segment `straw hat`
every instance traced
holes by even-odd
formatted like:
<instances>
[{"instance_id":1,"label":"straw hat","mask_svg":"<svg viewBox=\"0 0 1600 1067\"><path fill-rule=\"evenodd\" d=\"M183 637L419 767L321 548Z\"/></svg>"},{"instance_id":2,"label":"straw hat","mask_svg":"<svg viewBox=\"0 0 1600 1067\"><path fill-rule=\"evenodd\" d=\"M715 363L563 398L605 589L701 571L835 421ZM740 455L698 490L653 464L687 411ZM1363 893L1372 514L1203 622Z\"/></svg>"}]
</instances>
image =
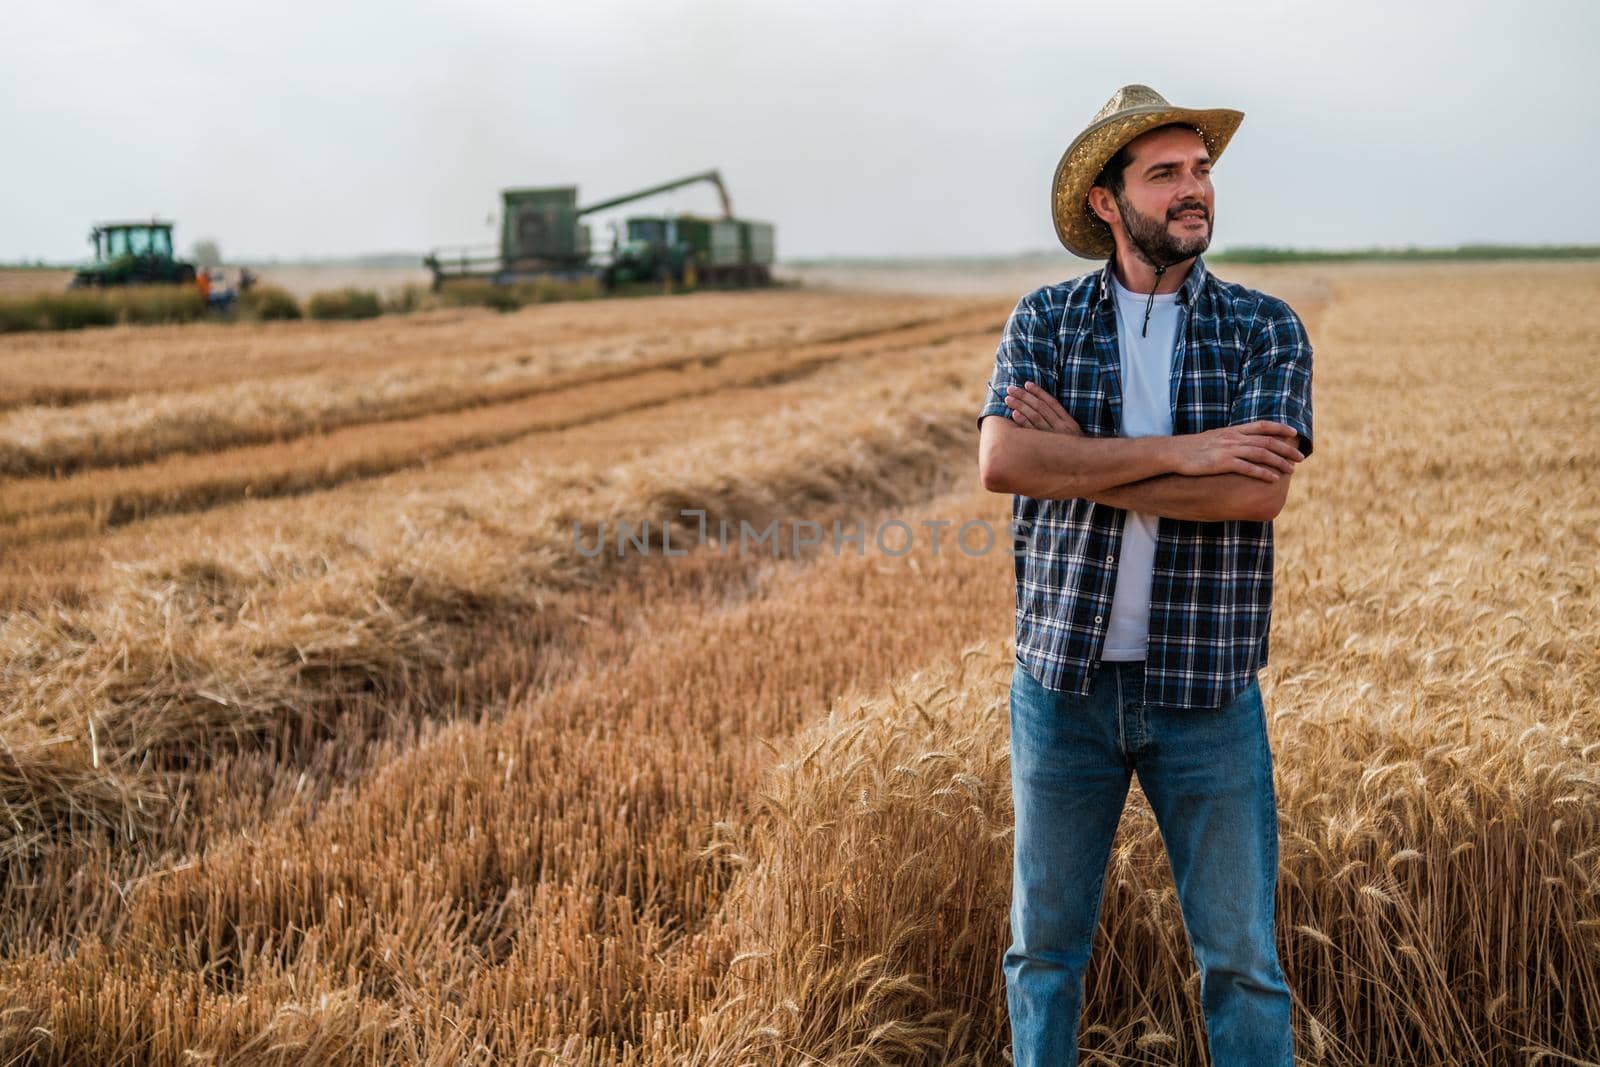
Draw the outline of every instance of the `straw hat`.
<instances>
[{"instance_id":1,"label":"straw hat","mask_svg":"<svg viewBox=\"0 0 1600 1067\"><path fill-rule=\"evenodd\" d=\"M1052 214L1059 239L1071 253L1086 259L1107 259L1116 252L1109 226L1094 213L1087 203L1088 191L1104 166L1119 149L1143 133L1173 121L1191 125L1199 131L1214 162L1218 158L1243 119L1243 112L1230 109L1192 109L1175 107L1153 89L1143 84L1129 84L1118 89L1065 151L1055 171L1051 196Z\"/></svg>"}]
</instances>

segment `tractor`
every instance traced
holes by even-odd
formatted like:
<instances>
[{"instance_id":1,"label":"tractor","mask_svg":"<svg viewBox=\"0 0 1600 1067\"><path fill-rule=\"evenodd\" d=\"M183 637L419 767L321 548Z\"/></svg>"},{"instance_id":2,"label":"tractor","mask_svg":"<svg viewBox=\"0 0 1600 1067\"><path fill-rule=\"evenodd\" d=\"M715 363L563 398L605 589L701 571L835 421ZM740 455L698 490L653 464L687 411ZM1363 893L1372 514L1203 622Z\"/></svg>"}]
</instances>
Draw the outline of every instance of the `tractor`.
<instances>
[{"instance_id":1,"label":"tractor","mask_svg":"<svg viewBox=\"0 0 1600 1067\"><path fill-rule=\"evenodd\" d=\"M620 285L631 283L651 283L664 286L669 280L676 286L694 287L696 279L693 247L685 240L680 240L672 219L648 218L627 219L627 240L614 239L610 262L600 269L601 286L607 291L613 291Z\"/></svg>"},{"instance_id":2,"label":"tractor","mask_svg":"<svg viewBox=\"0 0 1600 1067\"><path fill-rule=\"evenodd\" d=\"M172 233L173 223L153 219L149 221L96 224L88 237L95 249L95 263L78 271L69 284L69 288L120 286L146 284L193 284L197 277L194 263L177 259L173 252Z\"/></svg>"}]
</instances>

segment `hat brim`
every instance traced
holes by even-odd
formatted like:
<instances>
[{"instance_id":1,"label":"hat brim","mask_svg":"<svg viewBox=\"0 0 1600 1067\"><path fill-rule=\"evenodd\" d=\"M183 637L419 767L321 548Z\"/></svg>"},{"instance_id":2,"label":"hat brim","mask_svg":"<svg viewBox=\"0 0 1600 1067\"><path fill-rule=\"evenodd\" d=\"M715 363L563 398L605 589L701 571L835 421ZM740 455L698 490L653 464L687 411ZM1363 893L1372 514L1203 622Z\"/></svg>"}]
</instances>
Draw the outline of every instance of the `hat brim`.
<instances>
[{"instance_id":1,"label":"hat brim","mask_svg":"<svg viewBox=\"0 0 1600 1067\"><path fill-rule=\"evenodd\" d=\"M1052 213L1058 238L1067 250L1085 259L1106 259L1115 253L1115 244L1108 225L1093 213L1087 202L1088 191L1104 166L1120 148L1147 131L1169 123L1179 122L1194 126L1200 132L1213 163L1218 159L1243 119L1243 112L1231 109L1192 109L1153 105L1127 109L1090 125L1068 146L1057 165L1052 184Z\"/></svg>"}]
</instances>

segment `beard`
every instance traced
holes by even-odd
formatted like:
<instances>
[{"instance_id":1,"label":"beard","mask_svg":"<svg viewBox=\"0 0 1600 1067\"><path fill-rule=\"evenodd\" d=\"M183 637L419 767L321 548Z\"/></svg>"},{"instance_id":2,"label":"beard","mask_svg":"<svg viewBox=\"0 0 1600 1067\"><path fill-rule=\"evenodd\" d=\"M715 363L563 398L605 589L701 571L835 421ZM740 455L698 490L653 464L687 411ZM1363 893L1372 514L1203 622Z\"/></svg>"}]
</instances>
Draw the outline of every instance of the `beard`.
<instances>
[{"instance_id":1,"label":"beard","mask_svg":"<svg viewBox=\"0 0 1600 1067\"><path fill-rule=\"evenodd\" d=\"M1134 248L1152 266L1168 266L1204 252L1209 245L1212 228L1212 213L1201 203L1178 205L1171 210L1173 214L1198 207L1204 213L1206 225L1203 233L1175 238L1168 230L1169 217L1160 219L1140 213L1119 195L1117 201L1127 233Z\"/></svg>"}]
</instances>

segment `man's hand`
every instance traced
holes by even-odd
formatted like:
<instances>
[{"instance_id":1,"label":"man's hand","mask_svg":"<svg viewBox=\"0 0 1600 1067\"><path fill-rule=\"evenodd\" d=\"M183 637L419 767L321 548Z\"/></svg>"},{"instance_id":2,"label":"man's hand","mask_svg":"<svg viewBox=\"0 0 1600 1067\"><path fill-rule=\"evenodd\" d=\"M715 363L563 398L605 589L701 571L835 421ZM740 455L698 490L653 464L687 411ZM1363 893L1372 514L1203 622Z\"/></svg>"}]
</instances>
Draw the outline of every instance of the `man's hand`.
<instances>
[{"instance_id":1,"label":"man's hand","mask_svg":"<svg viewBox=\"0 0 1600 1067\"><path fill-rule=\"evenodd\" d=\"M1021 387L1011 385L1007 387L1007 394L1004 401L1011 410L1011 420L1022 426L1052 432L1060 432L1082 435L1082 429L1051 394L1033 382L1027 382Z\"/></svg>"},{"instance_id":2,"label":"man's hand","mask_svg":"<svg viewBox=\"0 0 1600 1067\"><path fill-rule=\"evenodd\" d=\"M1268 420L1258 420L1241 425L1225 427L1180 437L1184 446L1177 450L1178 464L1174 473L1186 475L1240 474L1275 482L1284 474L1293 474L1296 464L1305 457L1295 446L1296 431L1289 426Z\"/></svg>"},{"instance_id":3,"label":"man's hand","mask_svg":"<svg viewBox=\"0 0 1600 1067\"><path fill-rule=\"evenodd\" d=\"M1292 474L1297 463L1304 457L1295 446L1296 431L1286 425L1268 420L1258 421L1179 437L1182 446L1176 450L1177 466L1173 473L1191 476L1223 474L1240 474L1275 483L1285 473ZM1082 429L1053 395L1031 381L1022 386L1008 385L1005 400L1013 421L1022 426L1047 431L1082 435Z\"/></svg>"}]
</instances>

